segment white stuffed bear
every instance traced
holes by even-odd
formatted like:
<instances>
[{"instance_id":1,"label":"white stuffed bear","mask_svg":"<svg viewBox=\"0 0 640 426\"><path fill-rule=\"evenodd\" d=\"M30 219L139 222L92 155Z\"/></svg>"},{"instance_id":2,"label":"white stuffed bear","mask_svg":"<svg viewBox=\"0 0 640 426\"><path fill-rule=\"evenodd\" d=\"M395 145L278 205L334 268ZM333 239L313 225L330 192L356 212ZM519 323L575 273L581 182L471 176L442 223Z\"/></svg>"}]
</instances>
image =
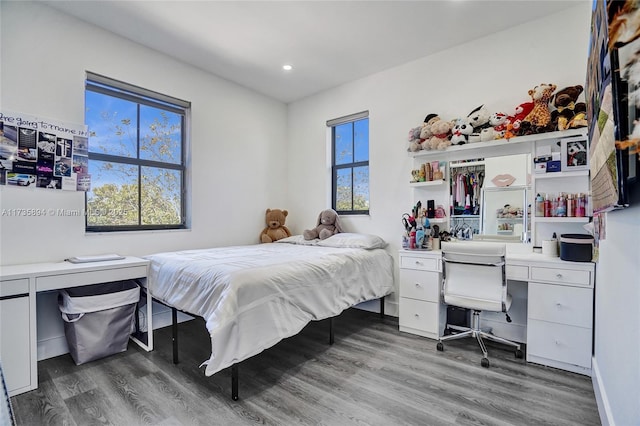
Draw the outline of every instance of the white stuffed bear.
<instances>
[{"instance_id":1,"label":"white stuffed bear","mask_svg":"<svg viewBox=\"0 0 640 426\"><path fill-rule=\"evenodd\" d=\"M490 127L489 123L490 115L489 110L482 105L472 111L468 116L470 122L473 127L473 133L469 137L469 142L476 142L480 140L480 134L483 129Z\"/></svg>"},{"instance_id":2,"label":"white stuffed bear","mask_svg":"<svg viewBox=\"0 0 640 426\"><path fill-rule=\"evenodd\" d=\"M469 142L469 137L473 132L473 127L469 119L470 118L460 118L455 121L454 126L452 130L451 145L461 145L465 144Z\"/></svg>"}]
</instances>

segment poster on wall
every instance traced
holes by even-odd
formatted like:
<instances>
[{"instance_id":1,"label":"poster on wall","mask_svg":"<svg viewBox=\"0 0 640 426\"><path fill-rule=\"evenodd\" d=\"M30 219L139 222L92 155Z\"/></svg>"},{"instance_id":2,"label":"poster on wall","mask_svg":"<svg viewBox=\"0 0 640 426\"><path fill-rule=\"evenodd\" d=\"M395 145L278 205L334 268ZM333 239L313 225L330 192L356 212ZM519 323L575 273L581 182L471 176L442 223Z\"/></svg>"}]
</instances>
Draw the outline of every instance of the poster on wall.
<instances>
[{"instance_id":1,"label":"poster on wall","mask_svg":"<svg viewBox=\"0 0 640 426\"><path fill-rule=\"evenodd\" d=\"M88 169L88 130L86 125L65 123L58 121L10 111L0 111L0 185L9 185L23 187L32 187L78 191L89 191L91 178Z\"/></svg>"}]
</instances>

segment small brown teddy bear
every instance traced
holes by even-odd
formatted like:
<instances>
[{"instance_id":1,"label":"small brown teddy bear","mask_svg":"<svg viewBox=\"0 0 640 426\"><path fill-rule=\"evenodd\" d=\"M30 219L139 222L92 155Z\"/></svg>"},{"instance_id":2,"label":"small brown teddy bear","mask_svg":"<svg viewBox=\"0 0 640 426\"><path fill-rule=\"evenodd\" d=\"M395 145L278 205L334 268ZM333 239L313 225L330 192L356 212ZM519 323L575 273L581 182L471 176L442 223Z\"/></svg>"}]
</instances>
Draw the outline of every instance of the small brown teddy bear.
<instances>
[{"instance_id":1,"label":"small brown teddy bear","mask_svg":"<svg viewBox=\"0 0 640 426\"><path fill-rule=\"evenodd\" d=\"M291 236L291 233L285 225L285 220L288 214L288 210L270 209L266 209L266 221L267 227L262 232L260 238L262 243L270 243Z\"/></svg>"},{"instance_id":2,"label":"small brown teddy bear","mask_svg":"<svg viewBox=\"0 0 640 426\"><path fill-rule=\"evenodd\" d=\"M303 234L305 240L312 240L318 238L323 240L335 234L343 232L340 223L339 217L336 211L332 209L325 209L319 215L317 225L314 229L304 231Z\"/></svg>"},{"instance_id":3,"label":"small brown teddy bear","mask_svg":"<svg viewBox=\"0 0 640 426\"><path fill-rule=\"evenodd\" d=\"M583 102L577 102L578 98L583 91L583 85L577 85L573 86L569 86L555 93L553 101L553 105L556 109L551 114L551 118L550 131L561 130L566 130L570 128L586 127L586 122L585 118L586 114L586 104Z\"/></svg>"}]
</instances>

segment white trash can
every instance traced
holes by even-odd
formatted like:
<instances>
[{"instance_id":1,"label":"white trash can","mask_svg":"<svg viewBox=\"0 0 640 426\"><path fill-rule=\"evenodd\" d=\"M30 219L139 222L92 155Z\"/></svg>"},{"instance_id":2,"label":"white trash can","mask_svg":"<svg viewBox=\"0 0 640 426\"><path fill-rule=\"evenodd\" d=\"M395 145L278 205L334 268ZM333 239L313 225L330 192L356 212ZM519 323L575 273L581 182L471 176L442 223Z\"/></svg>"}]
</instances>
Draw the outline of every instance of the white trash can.
<instances>
[{"instance_id":1,"label":"white trash can","mask_svg":"<svg viewBox=\"0 0 640 426\"><path fill-rule=\"evenodd\" d=\"M134 280L126 280L71 288L60 290L58 303L64 322L65 334L70 353L75 363L79 365L117 353L126 351L134 320L136 306L140 296L140 288Z\"/></svg>"}]
</instances>

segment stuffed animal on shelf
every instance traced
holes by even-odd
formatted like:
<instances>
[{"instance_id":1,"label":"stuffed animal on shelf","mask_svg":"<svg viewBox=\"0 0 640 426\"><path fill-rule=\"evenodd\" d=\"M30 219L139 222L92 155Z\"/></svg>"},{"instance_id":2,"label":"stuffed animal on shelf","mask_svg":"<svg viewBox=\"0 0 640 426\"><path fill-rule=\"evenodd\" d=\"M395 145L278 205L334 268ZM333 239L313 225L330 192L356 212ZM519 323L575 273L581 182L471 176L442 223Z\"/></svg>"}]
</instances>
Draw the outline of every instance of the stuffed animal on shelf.
<instances>
[{"instance_id":1,"label":"stuffed animal on shelf","mask_svg":"<svg viewBox=\"0 0 640 426\"><path fill-rule=\"evenodd\" d=\"M442 120L437 114L431 113L425 117L420 136L423 141L421 144L422 150L427 150L431 149L429 141L434 136L433 129L432 130L433 125Z\"/></svg>"},{"instance_id":2,"label":"stuffed animal on shelf","mask_svg":"<svg viewBox=\"0 0 640 426\"><path fill-rule=\"evenodd\" d=\"M415 152L422 149L421 143L424 141L420 137L422 126L418 126L409 130L408 137L409 143L408 152Z\"/></svg>"},{"instance_id":3,"label":"stuffed animal on shelf","mask_svg":"<svg viewBox=\"0 0 640 426\"><path fill-rule=\"evenodd\" d=\"M262 243L270 243L291 236L291 233L285 225L285 220L288 214L288 210L270 209L266 209L266 221L267 227L261 232L260 238Z\"/></svg>"},{"instance_id":4,"label":"stuffed animal on shelf","mask_svg":"<svg viewBox=\"0 0 640 426\"><path fill-rule=\"evenodd\" d=\"M583 85L576 85L574 86L569 86L557 92L554 96L553 101L553 105L556 109L551 114L551 123L549 127L549 131L562 130L566 130L572 128L584 127L587 125L586 120L586 104L583 102L577 102L578 98L583 91Z\"/></svg>"},{"instance_id":5,"label":"stuffed animal on shelf","mask_svg":"<svg viewBox=\"0 0 640 426\"><path fill-rule=\"evenodd\" d=\"M504 135L506 130L507 114L500 112L492 113L489 119L489 125L491 126L484 129L483 128L480 134L480 141L487 141L504 138Z\"/></svg>"},{"instance_id":6,"label":"stuffed animal on shelf","mask_svg":"<svg viewBox=\"0 0 640 426\"><path fill-rule=\"evenodd\" d=\"M429 141L429 148L433 150L443 150L452 144L451 143L450 138L452 129L454 126L452 122L444 120L439 120L431 125L431 130L433 134Z\"/></svg>"},{"instance_id":7,"label":"stuffed animal on shelf","mask_svg":"<svg viewBox=\"0 0 640 426\"><path fill-rule=\"evenodd\" d=\"M490 127L489 120L491 115L488 110L483 104L473 110L468 116L469 122L473 127L473 131L469 138L468 142L477 142L481 140L481 131L486 128Z\"/></svg>"},{"instance_id":8,"label":"stuffed animal on shelf","mask_svg":"<svg viewBox=\"0 0 640 426\"><path fill-rule=\"evenodd\" d=\"M515 109L514 115L508 116L505 125L505 130L504 139L510 139L518 135L523 119L533 110L534 106L534 102L526 102L517 106Z\"/></svg>"},{"instance_id":9,"label":"stuffed animal on shelf","mask_svg":"<svg viewBox=\"0 0 640 426\"><path fill-rule=\"evenodd\" d=\"M340 220L337 212L332 209L326 209L319 213L316 227L312 229L303 231L304 240L312 240L318 238L323 240L335 234L343 232L340 224Z\"/></svg>"},{"instance_id":10,"label":"stuffed animal on shelf","mask_svg":"<svg viewBox=\"0 0 640 426\"><path fill-rule=\"evenodd\" d=\"M546 132L551 121L551 115L549 105L551 99L557 87L555 84L549 84L541 83L541 84L528 91L528 93L533 100L534 106L530 113L523 119L519 133L520 135L524 135L540 133Z\"/></svg>"},{"instance_id":11,"label":"stuffed animal on shelf","mask_svg":"<svg viewBox=\"0 0 640 426\"><path fill-rule=\"evenodd\" d=\"M579 141L568 144L567 149L567 154L568 158L567 161L567 165L572 166L582 166L587 164L587 150L584 144Z\"/></svg>"},{"instance_id":12,"label":"stuffed animal on shelf","mask_svg":"<svg viewBox=\"0 0 640 426\"><path fill-rule=\"evenodd\" d=\"M469 142L469 137L473 132L473 127L469 119L470 118L460 118L454 121L454 126L451 131L452 133L451 139L450 141L452 145L461 145L465 144Z\"/></svg>"}]
</instances>

